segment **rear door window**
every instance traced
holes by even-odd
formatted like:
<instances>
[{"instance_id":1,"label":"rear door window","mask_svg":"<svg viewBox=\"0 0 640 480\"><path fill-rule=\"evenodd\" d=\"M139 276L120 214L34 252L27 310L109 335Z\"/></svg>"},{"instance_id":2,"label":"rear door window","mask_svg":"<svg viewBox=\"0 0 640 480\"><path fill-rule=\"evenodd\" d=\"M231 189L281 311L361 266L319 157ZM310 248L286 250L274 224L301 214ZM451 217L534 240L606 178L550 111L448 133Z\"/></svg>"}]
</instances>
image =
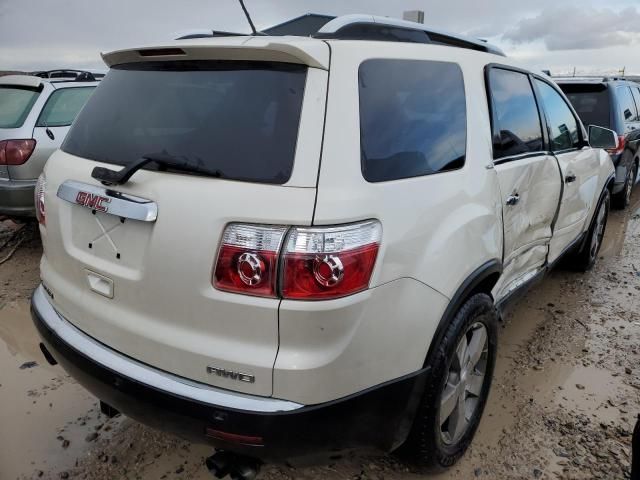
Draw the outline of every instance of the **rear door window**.
<instances>
[{"instance_id":1,"label":"rear door window","mask_svg":"<svg viewBox=\"0 0 640 480\"><path fill-rule=\"evenodd\" d=\"M76 87L70 88L58 89L51 94L44 107L40 115L36 127L61 127L71 125L73 121L93 91L95 87Z\"/></svg>"},{"instance_id":2,"label":"rear door window","mask_svg":"<svg viewBox=\"0 0 640 480\"><path fill-rule=\"evenodd\" d=\"M634 122L638 121L638 114L637 110L630 88L626 86L621 87L617 87L616 89L619 105L625 122Z\"/></svg>"},{"instance_id":3,"label":"rear door window","mask_svg":"<svg viewBox=\"0 0 640 480\"><path fill-rule=\"evenodd\" d=\"M9 86L0 86L0 128L20 128L24 123L39 95L39 90Z\"/></svg>"},{"instance_id":4,"label":"rear door window","mask_svg":"<svg viewBox=\"0 0 640 480\"><path fill-rule=\"evenodd\" d=\"M528 75L522 73L500 68L491 68L489 75L490 94L493 110L494 150L494 160L512 156L543 151L543 137L539 113L532 87Z\"/></svg>"},{"instance_id":5,"label":"rear door window","mask_svg":"<svg viewBox=\"0 0 640 480\"><path fill-rule=\"evenodd\" d=\"M115 66L108 73L80 113L62 147L65 152L93 160L120 165L128 165L146 155L169 155L194 168L227 179L276 184L286 184L292 173L307 72L307 66L280 63L225 61L178 61L174 62L148 62ZM158 168L151 163L148 168Z\"/></svg>"},{"instance_id":6,"label":"rear door window","mask_svg":"<svg viewBox=\"0 0 640 480\"><path fill-rule=\"evenodd\" d=\"M464 165L466 152L466 109L465 92L462 71L456 63L429 61L374 59L363 62L359 71L359 87L361 150L361 165L364 178L371 183L428 175L458 169Z\"/></svg>"},{"instance_id":7,"label":"rear door window","mask_svg":"<svg viewBox=\"0 0 640 480\"><path fill-rule=\"evenodd\" d=\"M542 103L548 119L550 132L551 149L555 152L577 148L580 144L579 124L567 103L557 91L551 86L545 82L536 79L536 83L540 94Z\"/></svg>"}]
</instances>

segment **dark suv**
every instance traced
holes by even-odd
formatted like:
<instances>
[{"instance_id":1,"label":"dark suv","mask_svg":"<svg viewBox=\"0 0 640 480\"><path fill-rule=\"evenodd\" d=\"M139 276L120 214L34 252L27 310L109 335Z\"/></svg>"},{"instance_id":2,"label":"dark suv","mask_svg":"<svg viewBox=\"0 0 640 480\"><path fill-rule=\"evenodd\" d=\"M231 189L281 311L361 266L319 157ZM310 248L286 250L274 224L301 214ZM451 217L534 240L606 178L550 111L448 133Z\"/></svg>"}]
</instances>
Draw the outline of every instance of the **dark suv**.
<instances>
[{"instance_id":1,"label":"dark suv","mask_svg":"<svg viewBox=\"0 0 640 480\"><path fill-rule=\"evenodd\" d=\"M618 208L625 208L628 204L637 177L640 154L639 148L640 142L640 84L623 80L603 78L581 78L561 79L554 79L570 100L585 125L596 125L608 127L618 133L619 138L618 147L614 150L609 151L616 168L616 174L615 185L613 189L612 204Z\"/></svg>"}]
</instances>

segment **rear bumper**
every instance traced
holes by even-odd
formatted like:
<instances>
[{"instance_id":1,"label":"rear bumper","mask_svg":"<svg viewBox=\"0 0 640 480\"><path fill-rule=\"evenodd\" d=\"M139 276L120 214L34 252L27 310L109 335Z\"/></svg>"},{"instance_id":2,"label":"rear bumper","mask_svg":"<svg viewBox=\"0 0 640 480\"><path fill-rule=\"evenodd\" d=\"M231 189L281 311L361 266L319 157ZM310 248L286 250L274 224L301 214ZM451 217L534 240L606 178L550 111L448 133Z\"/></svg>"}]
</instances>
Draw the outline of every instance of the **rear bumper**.
<instances>
[{"instance_id":1,"label":"rear bumper","mask_svg":"<svg viewBox=\"0 0 640 480\"><path fill-rule=\"evenodd\" d=\"M0 180L0 214L22 216L35 216L34 193L36 180L28 181Z\"/></svg>"},{"instance_id":2,"label":"rear bumper","mask_svg":"<svg viewBox=\"0 0 640 480\"><path fill-rule=\"evenodd\" d=\"M34 293L31 307L33 320L48 351L75 379L101 400L130 417L155 428L173 433L196 443L201 443L268 461L313 461L327 458L340 452L362 448L390 451L398 447L406 438L428 377L427 369L339 400L317 405L306 406L288 401L236 393L193 382L153 368L123 355L98 342L77 329L54 310L41 285Z\"/></svg>"}]
</instances>

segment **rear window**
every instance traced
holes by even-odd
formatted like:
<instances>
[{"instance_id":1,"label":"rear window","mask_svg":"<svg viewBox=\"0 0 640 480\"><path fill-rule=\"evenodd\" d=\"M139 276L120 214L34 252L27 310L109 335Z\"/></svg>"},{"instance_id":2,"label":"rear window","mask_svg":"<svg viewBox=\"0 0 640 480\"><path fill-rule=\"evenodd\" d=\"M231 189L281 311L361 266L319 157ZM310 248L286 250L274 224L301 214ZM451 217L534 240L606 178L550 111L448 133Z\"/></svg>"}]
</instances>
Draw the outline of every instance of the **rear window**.
<instances>
[{"instance_id":1,"label":"rear window","mask_svg":"<svg viewBox=\"0 0 640 480\"><path fill-rule=\"evenodd\" d=\"M30 112L32 107L39 95L39 90L9 86L0 86L0 128L18 128L22 126Z\"/></svg>"},{"instance_id":2,"label":"rear window","mask_svg":"<svg viewBox=\"0 0 640 480\"><path fill-rule=\"evenodd\" d=\"M160 154L172 156L199 169L224 178L253 182L280 184L286 183L292 173L307 70L305 66L289 64L260 62L201 61L197 62L150 62L117 66L112 68L80 113L62 147L65 152L93 160L125 166L147 155Z\"/></svg>"},{"instance_id":3,"label":"rear window","mask_svg":"<svg viewBox=\"0 0 640 480\"><path fill-rule=\"evenodd\" d=\"M464 85L462 71L457 64L447 62L375 59L366 61L360 66L359 80L361 144L361 158L363 175L368 182L379 182L432 174L461 168L464 164L466 151L466 109Z\"/></svg>"},{"instance_id":4,"label":"rear window","mask_svg":"<svg viewBox=\"0 0 640 480\"><path fill-rule=\"evenodd\" d=\"M610 96L608 91L604 85L569 85L565 84L560 86L572 104L578 115L585 125L595 125L607 128L611 128L611 117Z\"/></svg>"}]
</instances>

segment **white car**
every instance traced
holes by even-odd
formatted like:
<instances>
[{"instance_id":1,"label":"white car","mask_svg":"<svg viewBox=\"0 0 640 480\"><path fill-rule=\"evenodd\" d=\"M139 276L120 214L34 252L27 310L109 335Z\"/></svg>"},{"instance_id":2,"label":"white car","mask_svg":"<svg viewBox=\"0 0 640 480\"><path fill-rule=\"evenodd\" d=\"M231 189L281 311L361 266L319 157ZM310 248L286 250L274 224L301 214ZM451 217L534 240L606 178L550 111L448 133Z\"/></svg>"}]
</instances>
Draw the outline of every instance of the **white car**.
<instances>
[{"instance_id":1,"label":"white car","mask_svg":"<svg viewBox=\"0 0 640 480\"><path fill-rule=\"evenodd\" d=\"M585 129L565 97L548 77L527 71L486 43L431 30L419 24L367 16L350 16L333 19L311 38L251 36L182 40L165 46L117 51L103 56L111 69L79 116L61 149L50 158L38 187L37 202L45 254L41 266L42 283L33 296L33 318L43 338L43 351L102 400L105 413L121 412L150 425L223 450L207 461L218 476L230 471L238 478L252 478L256 463L333 455L350 448L404 449L417 462L436 469L453 465L471 442L487 398L496 357L498 316L503 305L567 255L576 268L587 269L595 262L605 229L614 169L605 148L616 147L615 132L595 126Z\"/></svg>"}]
</instances>

